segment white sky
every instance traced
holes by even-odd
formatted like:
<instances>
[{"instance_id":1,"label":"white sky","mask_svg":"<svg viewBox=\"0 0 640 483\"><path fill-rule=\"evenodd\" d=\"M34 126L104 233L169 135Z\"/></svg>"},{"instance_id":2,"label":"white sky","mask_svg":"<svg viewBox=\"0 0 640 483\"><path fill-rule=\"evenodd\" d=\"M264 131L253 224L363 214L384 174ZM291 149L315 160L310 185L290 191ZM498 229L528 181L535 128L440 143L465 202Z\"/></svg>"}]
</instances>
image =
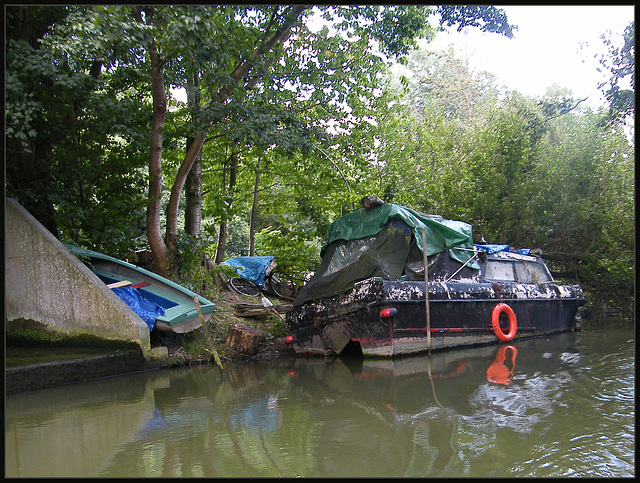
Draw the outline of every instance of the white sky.
<instances>
[{"instance_id":1,"label":"white sky","mask_svg":"<svg viewBox=\"0 0 640 483\"><path fill-rule=\"evenodd\" d=\"M606 78L596 70L599 65L598 60L593 58L593 54L604 51L600 36L608 31L621 36L625 28L634 18L635 7L631 5L592 6L580 5L563 6L543 5L502 6L510 23L519 26L512 40L500 35L480 32L477 28L467 28L467 32L439 33L434 41L429 44L429 48L444 48L453 42L459 57L468 59L472 69L489 71L496 76L499 84L527 95L542 97L553 83L570 89L576 99L589 98L586 104L594 107L602 101L596 85Z\"/></svg>"}]
</instances>

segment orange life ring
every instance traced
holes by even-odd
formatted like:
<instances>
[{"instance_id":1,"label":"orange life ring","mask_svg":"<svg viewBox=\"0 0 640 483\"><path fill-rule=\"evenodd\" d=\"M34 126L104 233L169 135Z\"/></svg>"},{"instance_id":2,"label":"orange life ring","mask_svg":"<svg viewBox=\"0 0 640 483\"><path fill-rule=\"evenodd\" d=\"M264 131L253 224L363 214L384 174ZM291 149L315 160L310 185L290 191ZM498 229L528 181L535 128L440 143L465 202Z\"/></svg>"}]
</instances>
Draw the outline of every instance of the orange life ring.
<instances>
[{"instance_id":1,"label":"orange life ring","mask_svg":"<svg viewBox=\"0 0 640 483\"><path fill-rule=\"evenodd\" d=\"M512 309L507 304L499 303L494 308L492 314L492 327L495 334L500 341L511 341L515 337L517 329L517 324L516 317ZM505 334L501 329L499 321L500 315L504 310L508 316L510 325L508 334Z\"/></svg>"}]
</instances>

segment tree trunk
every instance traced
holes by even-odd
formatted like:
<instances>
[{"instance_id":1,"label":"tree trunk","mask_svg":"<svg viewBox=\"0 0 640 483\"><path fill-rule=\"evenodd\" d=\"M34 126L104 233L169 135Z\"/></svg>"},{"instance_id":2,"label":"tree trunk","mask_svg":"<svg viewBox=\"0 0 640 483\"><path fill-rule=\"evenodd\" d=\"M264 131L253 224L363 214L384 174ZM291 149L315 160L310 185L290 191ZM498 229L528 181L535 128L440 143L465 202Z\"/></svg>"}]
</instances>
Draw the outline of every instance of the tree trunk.
<instances>
[{"instance_id":1,"label":"tree trunk","mask_svg":"<svg viewBox=\"0 0 640 483\"><path fill-rule=\"evenodd\" d=\"M169 251L173 250L175 237L177 233L178 215L179 201L187 176L191 169L196 158L200 153L205 140L204 135L197 135L193 140L181 165L176 176L176 179L173 185L167 209L166 234L165 238L166 246Z\"/></svg>"},{"instance_id":2,"label":"tree trunk","mask_svg":"<svg viewBox=\"0 0 640 483\"><path fill-rule=\"evenodd\" d=\"M235 86L243 80L247 81L246 89L252 89L260 77L261 73L250 75L255 63L262 62L264 68L272 63L274 59L266 60L266 55L279 43L284 43L291 34L291 29L299 22L300 16L310 6L295 6L281 27L276 30L266 41L252 52L249 59L245 59L230 75L231 81L219 90L217 99L211 102L225 103ZM194 139L179 169L172 189L167 211L166 236L165 235L166 246L169 251L173 250L175 236L177 232L177 224L179 200L188 174L196 157L200 152L205 141L205 134L198 134ZM219 243L216 260L224 255L224 243L221 250ZM233 173L234 181L233 186L235 186L235 172ZM230 187L232 186L230 178ZM222 239L222 230L220 235Z\"/></svg>"},{"instance_id":3,"label":"tree trunk","mask_svg":"<svg viewBox=\"0 0 640 483\"><path fill-rule=\"evenodd\" d=\"M255 216L257 204L258 193L260 173L260 167L262 156L258 158L256 169L254 186L253 199L250 216L249 231L249 256L255 256Z\"/></svg>"},{"instance_id":4,"label":"tree trunk","mask_svg":"<svg viewBox=\"0 0 640 483\"><path fill-rule=\"evenodd\" d=\"M199 237L201 226L202 194L202 175L201 150L194 160L193 164L186 179L185 188L185 231L195 238ZM197 72L193 75L193 80L187 83L187 102L190 107L192 119L197 119L201 109L201 103L199 75ZM194 138L188 136L187 141L187 151L193 143Z\"/></svg>"},{"instance_id":5,"label":"tree trunk","mask_svg":"<svg viewBox=\"0 0 640 483\"><path fill-rule=\"evenodd\" d=\"M186 203L185 210L185 231L194 238L198 238L200 234L201 224L202 196L202 174L201 157L199 154L194 161L192 168L187 177L185 185L185 199ZM190 143L193 140L191 138L186 142Z\"/></svg>"},{"instance_id":6,"label":"tree trunk","mask_svg":"<svg viewBox=\"0 0 640 483\"><path fill-rule=\"evenodd\" d=\"M216 250L214 261L215 264L221 264L224 260L224 254L227 235L227 221L223 220L220 224L219 229L218 244Z\"/></svg>"},{"instance_id":7,"label":"tree trunk","mask_svg":"<svg viewBox=\"0 0 640 483\"><path fill-rule=\"evenodd\" d=\"M149 165L149 200L147 208L147 235L154 262L154 269L159 275L166 276L168 268L168 250L161 233L161 202L162 168L163 130L165 119L167 102L165 93L163 75L163 66L154 41L151 43L150 54L152 79L153 111Z\"/></svg>"},{"instance_id":8,"label":"tree trunk","mask_svg":"<svg viewBox=\"0 0 640 483\"><path fill-rule=\"evenodd\" d=\"M219 234L219 238L214 263L219 264L224 260L225 246L226 248L227 228L228 222L227 222L226 213L224 218L220 225ZM230 161L231 163L229 170L229 180L228 193L232 194L235 189L238 163L236 154L232 154ZM230 210L232 201L230 201L227 210L228 213Z\"/></svg>"}]
</instances>

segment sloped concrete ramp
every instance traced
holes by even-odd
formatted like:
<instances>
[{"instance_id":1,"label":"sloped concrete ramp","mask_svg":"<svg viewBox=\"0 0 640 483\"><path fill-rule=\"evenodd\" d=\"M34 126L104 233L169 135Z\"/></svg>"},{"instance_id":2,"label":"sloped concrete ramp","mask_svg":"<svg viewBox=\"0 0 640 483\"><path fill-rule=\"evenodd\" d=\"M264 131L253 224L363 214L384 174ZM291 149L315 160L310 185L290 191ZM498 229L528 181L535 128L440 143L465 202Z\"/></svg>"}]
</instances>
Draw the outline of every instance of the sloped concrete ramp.
<instances>
[{"instance_id":1,"label":"sloped concrete ramp","mask_svg":"<svg viewBox=\"0 0 640 483\"><path fill-rule=\"evenodd\" d=\"M15 200L6 198L5 221L5 323L19 319L32 320L47 325L59 332L70 334L90 334L101 338L137 342L146 358L150 353L150 334L147 324L138 316L94 274Z\"/></svg>"}]
</instances>

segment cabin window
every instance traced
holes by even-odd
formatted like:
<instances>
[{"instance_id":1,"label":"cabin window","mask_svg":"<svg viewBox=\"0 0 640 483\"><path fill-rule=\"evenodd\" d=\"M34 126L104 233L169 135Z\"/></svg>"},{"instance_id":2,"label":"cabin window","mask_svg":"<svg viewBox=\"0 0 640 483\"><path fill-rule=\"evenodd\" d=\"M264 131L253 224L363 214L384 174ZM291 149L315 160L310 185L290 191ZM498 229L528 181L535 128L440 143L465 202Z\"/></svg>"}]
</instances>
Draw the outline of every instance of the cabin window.
<instances>
[{"instance_id":1,"label":"cabin window","mask_svg":"<svg viewBox=\"0 0 640 483\"><path fill-rule=\"evenodd\" d=\"M517 280L522 283L540 283L552 281L552 279L548 271L545 266L539 263L532 263L524 261L519 262L515 262L515 268Z\"/></svg>"},{"instance_id":2,"label":"cabin window","mask_svg":"<svg viewBox=\"0 0 640 483\"><path fill-rule=\"evenodd\" d=\"M487 262L485 269L485 278L490 280L503 281L514 281L515 279L513 264L511 261L495 261L491 260Z\"/></svg>"},{"instance_id":3,"label":"cabin window","mask_svg":"<svg viewBox=\"0 0 640 483\"><path fill-rule=\"evenodd\" d=\"M525 261L515 261L509 260L501 261L489 260L486 265L484 275L486 279L498 281L516 281L522 283L541 283L548 282L553 280L545 266L539 263L533 263Z\"/></svg>"}]
</instances>

